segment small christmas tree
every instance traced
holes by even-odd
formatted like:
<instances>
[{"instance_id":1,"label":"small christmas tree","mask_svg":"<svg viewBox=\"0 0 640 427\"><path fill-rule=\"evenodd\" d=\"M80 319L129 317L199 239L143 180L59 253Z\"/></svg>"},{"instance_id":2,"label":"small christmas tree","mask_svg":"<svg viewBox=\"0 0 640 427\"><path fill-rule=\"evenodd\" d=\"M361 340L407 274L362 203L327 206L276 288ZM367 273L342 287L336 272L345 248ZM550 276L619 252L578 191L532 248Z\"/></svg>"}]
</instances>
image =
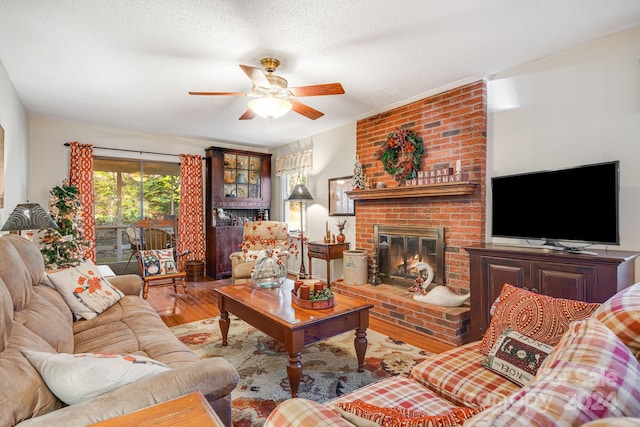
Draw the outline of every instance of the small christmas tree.
<instances>
[{"instance_id":1,"label":"small christmas tree","mask_svg":"<svg viewBox=\"0 0 640 427\"><path fill-rule=\"evenodd\" d=\"M362 166L359 160L358 156L354 165L353 182L353 188L356 189L365 189L365 184L363 171Z\"/></svg>"},{"instance_id":2,"label":"small christmas tree","mask_svg":"<svg viewBox=\"0 0 640 427\"><path fill-rule=\"evenodd\" d=\"M51 196L50 201L51 209L49 213L52 218L60 228L58 230L48 229L43 233L41 251L44 259L46 268L51 269L65 268L79 265L85 260L84 253L92 244L84 239L82 209L78 188L70 185L68 181L64 180L61 186L54 187L50 192Z\"/></svg>"}]
</instances>

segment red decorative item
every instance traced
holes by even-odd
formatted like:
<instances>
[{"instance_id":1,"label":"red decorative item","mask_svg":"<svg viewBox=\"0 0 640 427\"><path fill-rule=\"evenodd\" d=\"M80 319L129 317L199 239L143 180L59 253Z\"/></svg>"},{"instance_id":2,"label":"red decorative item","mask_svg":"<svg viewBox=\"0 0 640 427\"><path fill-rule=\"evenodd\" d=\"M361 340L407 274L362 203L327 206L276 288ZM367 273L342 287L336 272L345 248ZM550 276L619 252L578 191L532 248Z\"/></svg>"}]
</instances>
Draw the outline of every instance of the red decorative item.
<instances>
[{"instance_id":1,"label":"red decorative item","mask_svg":"<svg viewBox=\"0 0 640 427\"><path fill-rule=\"evenodd\" d=\"M300 300L301 299L306 300L308 301L310 297L310 289L309 285L303 284L299 287Z\"/></svg>"},{"instance_id":2,"label":"red decorative item","mask_svg":"<svg viewBox=\"0 0 640 427\"><path fill-rule=\"evenodd\" d=\"M334 306L334 297L326 300L315 301L311 301L307 299L298 298L292 290L292 302L300 307L308 309L323 309L330 308ZM301 288L301 295L302 293L302 286Z\"/></svg>"}]
</instances>

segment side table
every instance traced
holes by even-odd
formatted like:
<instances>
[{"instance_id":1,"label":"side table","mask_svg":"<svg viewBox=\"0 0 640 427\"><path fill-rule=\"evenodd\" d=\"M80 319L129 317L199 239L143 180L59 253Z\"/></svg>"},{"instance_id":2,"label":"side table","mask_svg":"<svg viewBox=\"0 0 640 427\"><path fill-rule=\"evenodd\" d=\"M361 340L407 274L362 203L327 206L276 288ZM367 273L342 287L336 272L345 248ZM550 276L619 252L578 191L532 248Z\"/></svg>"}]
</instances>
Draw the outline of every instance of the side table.
<instances>
[{"instance_id":1,"label":"side table","mask_svg":"<svg viewBox=\"0 0 640 427\"><path fill-rule=\"evenodd\" d=\"M331 260L336 259L343 259L343 251L349 250L350 244L349 242L340 243L308 242L309 272L309 276L312 276L312 258L322 259L326 261L327 275L327 284L331 285L330 264Z\"/></svg>"},{"instance_id":2,"label":"side table","mask_svg":"<svg viewBox=\"0 0 640 427\"><path fill-rule=\"evenodd\" d=\"M193 393L145 408L91 425L90 427L118 427L122 426L155 427L189 427L187 426L200 427L208 426L213 427L226 427L210 406L204 397L200 392L193 392Z\"/></svg>"}]
</instances>

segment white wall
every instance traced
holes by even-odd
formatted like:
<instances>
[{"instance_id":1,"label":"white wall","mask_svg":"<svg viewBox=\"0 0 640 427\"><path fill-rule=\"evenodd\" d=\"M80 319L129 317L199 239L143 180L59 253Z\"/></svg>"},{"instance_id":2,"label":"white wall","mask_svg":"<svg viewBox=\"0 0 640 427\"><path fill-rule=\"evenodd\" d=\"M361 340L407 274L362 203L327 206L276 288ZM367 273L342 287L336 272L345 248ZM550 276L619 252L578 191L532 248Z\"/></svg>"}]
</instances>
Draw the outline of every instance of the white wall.
<instances>
[{"instance_id":1,"label":"white wall","mask_svg":"<svg viewBox=\"0 0 640 427\"><path fill-rule=\"evenodd\" d=\"M212 146L247 149L245 148L211 140L195 139L145 133L97 126L89 124L44 118L32 118L30 127L32 152L31 161L31 182L30 189L34 200L48 210L49 190L68 176L69 162L69 148L64 146L65 143L75 141L101 147L171 154L176 156L167 156L94 149L94 154L112 157L168 161L179 161L178 154L194 154L205 155L204 148Z\"/></svg>"},{"instance_id":2,"label":"white wall","mask_svg":"<svg viewBox=\"0 0 640 427\"><path fill-rule=\"evenodd\" d=\"M558 168L617 159L621 160L620 225L621 245L615 249L640 251L640 227L635 225L640 213L640 92L640 29L636 28L591 44L569 50L533 63L497 74L490 80L488 92L489 117L487 177L536 170ZM5 130L5 208L0 210L0 218L6 218L7 210L28 198L48 207L48 190L67 176L68 150L61 145L72 140L106 147L127 148L172 153L201 153L209 145L226 146L217 142L155 135L39 118L32 119L30 129L27 125L27 116L4 69L0 66L0 122ZM355 217L329 217L327 211L327 179L352 174L355 155L356 123L311 137L314 149L314 169L310 175L309 188L316 201L308 209L309 235L312 240L321 240L328 220L332 232L337 231L335 224L339 219L348 218L347 241L355 242ZM281 216L279 181L275 178L272 219ZM314 261L314 273L324 272L324 261ZM640 279L640 260L636 264L636 277ZM334 261L334 270L341 273L341 265ZM487 239L491 241L489 223ZM29 166L29 144L32 152Z\"/></svg>"},{"instance_id":3,"label":"white wall","mask_svg":"<svg viewBox=\"0 0 640 427\"><path fill-rule=\"evenodd\" d=\"M489 84L488 97L489 106L488 163L487 177L546 169L554 169L620 159L620 225L621 245L609 249L640 250L640 138L640 27L596 42L566 51L530 64L497 74ZM597 208L597 200L588 200L581 209ZM636 261L636 279L640 278L640 262ZM490 224L486 225L490 241Z\"/></svg>"},{"instance_id":4,"label":"white wall","mask_svg":"<svg viewBox=\"0 0 640 427\"><path fill-rule=\"evenodd\" d=\"M347 226L344 231L346 242L351 242L351 248L355 249L355 216L328 216L328 179L333 178L352 175L355 158L356 124L354 123L313 136L310 141L298 141L279 148L273 151L274 158L289 152L291 147L296 147L313 145L313 169L308 175L308 189L315 200L308 205L307 212L308 227L307 232L310 241L322 241L328 223L329 231L334 234L338 234L337 222L347 219ZM283 199L289 195L282 195L280 179L274 179L274 188L272 202L272 217L282 220ZM326 280L326 261L313 259L312 275ZM340 260L332 261L331 273L333 281L342 276L342 264ZM290 271L299 271L300 258L291 261L288 267ZM309 271L308 258L305 251L305 259L306 271Z\"/></svg>"},{"instance_id":5,"label":"white wall","mask_svg":"<svg viewBox=\"0 0 640 427\"><path fill-rule=\"evenodd\" d=\"M0 227L2 226L17 204L25 202L29 197L28 165L29 153L29 119L25 109L17 94L14 86L1 61L0 62L0 124L4 130L4 207L0 209Z\"/></svg>"}]
</instances>

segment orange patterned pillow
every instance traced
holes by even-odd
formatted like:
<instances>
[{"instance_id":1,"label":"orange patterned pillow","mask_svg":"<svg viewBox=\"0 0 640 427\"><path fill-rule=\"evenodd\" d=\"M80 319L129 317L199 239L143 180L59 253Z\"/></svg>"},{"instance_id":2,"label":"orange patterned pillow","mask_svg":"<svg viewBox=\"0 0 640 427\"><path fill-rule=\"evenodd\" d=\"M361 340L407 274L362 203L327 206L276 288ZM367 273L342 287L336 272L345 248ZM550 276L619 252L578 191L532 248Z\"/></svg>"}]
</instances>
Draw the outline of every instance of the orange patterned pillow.
<instances>
[{"instance_id":1,"label":"orange patterned pillow","mask_svg":"<svg viewBox=\"0 0 640 427\"><path fill-rule=\"evenodd\" d=\"M547 296L528 291L508 284L504 284L490 324L483 337L480 350L483 354L487 355L506 327L526 336L549 345L554 346L558 343L562 335L568 330L569 324L573 321L589 318L595 310L599 307L600 303L589 303Z\"/></svg>"},{"instance_id":2,"label":"orange patterned pillow","mask_svg":"<svg viewBox=\"0 0 640 427\"><path fill-rule=\"evenodd\" d=\"M341 402L336 405L344 410L362 418L372 421L384 427L440 427L459 426L463 424L465 420L484 410L484 408L478 408L456 407L446 414L434 415L429 415L416 411L403 408L386 408L368 404L360 400L356 400L351 402Z\"/></svg>"}]
</instances>

